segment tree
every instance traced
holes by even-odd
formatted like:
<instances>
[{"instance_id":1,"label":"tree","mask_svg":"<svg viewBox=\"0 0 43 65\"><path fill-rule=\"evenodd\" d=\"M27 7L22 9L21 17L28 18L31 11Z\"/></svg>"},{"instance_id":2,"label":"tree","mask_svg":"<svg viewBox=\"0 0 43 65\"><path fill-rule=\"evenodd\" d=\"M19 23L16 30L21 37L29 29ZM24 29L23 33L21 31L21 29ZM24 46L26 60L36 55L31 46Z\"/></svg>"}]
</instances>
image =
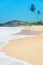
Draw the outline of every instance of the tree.
<instances>
[{"instance_id":1,"label":"tree","mask_svg":"<svg viewBox=\"0 0 43 65\"><path fill-rule=\"evenodd\" d=\"M37 20L38 22L41 22L41 17L40 17L40 14L41 14L40 10L37 11L37 14L35 14L37 18ZM34 4L31 4L30 11L34 12L36 8L35 8L35 5ZM40 17L40 21L39 21L39 17ZM39 17L38 16L39 15ZM38 14L38 15L37 15Z\"/></svg>"},{"instance_id":2,"label":"tree","mask_svg":"<svg viewBox=\"0 0 43 65\"><path fill-rule=\"evenodd\" d=\"M41 13L39 9L37 13L39 16L39 22L41 22L41 16L40 15Z\"/></svg>"},{"instance_id":3,"label":"tree","mask_svg":"<svg viewBox=\"0 0 43 65\"><path fill-rule=\"evenodd\" d=\"M31 4L30 11L32 12L36 11L34 10L36 9L34 4Z\"/></svg>"},{"instance_id":4,"label":"tree","mask_svg":"<svg viewBox=\"0 0 43 65\"><path fill-rule=\"evenodd\" d=\"M35 5L33 4L31 4L30 11L34 12L35 10Z\"/></svg>"}]
</instances>

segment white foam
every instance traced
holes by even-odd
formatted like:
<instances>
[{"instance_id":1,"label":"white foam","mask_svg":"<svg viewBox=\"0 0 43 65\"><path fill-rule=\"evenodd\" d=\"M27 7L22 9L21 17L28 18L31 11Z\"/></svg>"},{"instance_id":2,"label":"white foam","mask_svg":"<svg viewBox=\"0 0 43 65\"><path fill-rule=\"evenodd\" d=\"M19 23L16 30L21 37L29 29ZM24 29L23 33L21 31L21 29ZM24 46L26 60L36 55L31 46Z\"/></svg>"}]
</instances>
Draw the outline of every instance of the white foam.
<instances>
[{"instance_id":1,"label":"white foam","mask_svg":"<svg viewBox=\"0 0 43 65\"><path fill-rule=\"evenodd\" d=\"M25 28L21 27L0 27L0 50L3 46L7 45L9 40L16 40L21 38L30 37L35 36L33 35L12 35L19 32L23 29Z\"/></svg>"},{"instance_id":2,"label":"white foam","mask_svg":"<svg viewBox=\"0 0 43 65\"><path fill-rule=\"evenodd\" d=\"M25 28L20 27L3 27L1 28L0 26L0 49L2 49L2 47L6 45L6 43L7 45L9 40L14 40L27 37L31 37L31 34L30 36L26 35L10 35L13 34L20 32L20 31ZM11 57L7 55L3 52L0 52L0 65L33 65L29 63L28 62L17 59L15 57Z\"/></svg>"},{"instance_id":3,"label":"white foam","mask_svg":"<svg viewBox=\"0 0 43 65\"><path fill-rule=\"evenodd\" d=\"M2 38L0 35L0 41L1 39L0 44L0 49L3 49L1 48L8 44L8 41L13 40L15 40L23 38L35 36L33 35L11 35L7 36L5 34Z\"/></svg>"},{"instance_id":4,"label":"white foam","mask_svg":"<svg viewBox=\"0 0 43 65\"><path fill-rule=\"evenodd\" d=\"M20 27L0 27L0 35L8 35L17 33L21 31L23 29Z\"/></svg>"},{"instance_id":5,"label":"white foam","mask_svg":"<svg viewBox=\"0 0 43 65\"><path fill-rule=\"evenodd\" d=\"M0 65L33 65L25 61L14 58L16 57L11 57L7 56L4 52L0 52Z\"/></svg>"},{"instance_id":6,"label":"white foam","mask_svg":"<svg viewBox=\"0 0 43 65\"><path fill-rule=\"evenodd\" d=\"M12 34L14 34L19 32L24 28L18 27L0 27L0 48L1 48L6 45L9 40L12 40L13 36L12 38ZM15 35L14 38L15 40Z\"/></svg>"}]
</instances>

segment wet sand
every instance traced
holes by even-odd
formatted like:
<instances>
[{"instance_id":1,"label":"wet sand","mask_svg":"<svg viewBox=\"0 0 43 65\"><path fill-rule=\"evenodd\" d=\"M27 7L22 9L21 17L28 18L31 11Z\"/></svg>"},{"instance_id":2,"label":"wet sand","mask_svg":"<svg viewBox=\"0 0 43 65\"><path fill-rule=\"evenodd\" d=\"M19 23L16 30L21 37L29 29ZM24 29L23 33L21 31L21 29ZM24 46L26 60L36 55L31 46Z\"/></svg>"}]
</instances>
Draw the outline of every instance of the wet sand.
<instances>
[{"instance_id":1,"label":"wet sand","mask_svg":"<svg viewBox=\"0 0 43 65\"><path fill-rule=\"evenodd\" d=\"M14 34L17 35L37 35L41 33L41 31L34 31L23 29L25 30L19 31L21 32Z\"/></svg>"},{"instance_id":2,"label":"wet sand","mask_svg":"<svg viewBox=\"0 0 43 65\"><path fill-rule=\"evenodd\" d=\"M28 28L29 30L33 30L33 31L41 31L42 32L40 35L37 35L35 37L27 37L27 38L19 39L19 40L15 40L15 41L14 40L12 41L13 40L9 41L9 43L5 46L2 48L2 51L4 51L7 55L18 58L18 59L24 60L30 63L32 63L33 65L43 65L43 26L42 27L33 27L33 28L31 27L31 28ZM27 29L27 28L26 29Z\"/></svg>"}]
</instances>

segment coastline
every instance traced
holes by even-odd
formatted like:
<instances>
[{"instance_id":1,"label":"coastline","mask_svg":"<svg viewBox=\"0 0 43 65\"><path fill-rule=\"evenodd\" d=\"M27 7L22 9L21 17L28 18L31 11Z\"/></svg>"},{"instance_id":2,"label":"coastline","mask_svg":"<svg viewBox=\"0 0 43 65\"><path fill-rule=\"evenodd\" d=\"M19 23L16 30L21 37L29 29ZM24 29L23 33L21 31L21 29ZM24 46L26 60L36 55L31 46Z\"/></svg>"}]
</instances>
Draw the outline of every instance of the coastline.
<instances>
[{"instance_id":1,"label":"coastline","mask_svg":"<svg viewBox=\"0 0 43 65\"><path fill-rule=\"evenodd\" d=\"M3 64L2 62L4 62L4 64L6 64L6 65L14 61L15 63L14 64L20 63L19 64L24 64L24 65L33 65L25 61L22 61L22 60L16 59L15 57L8 56L6 53L2 51L2 49L4 46L8 45L8 41L10 41L10 40L16 40L21 38L30 37L26 35L26 36L25 35L22 35L20 36L20 35L12 35L14 32L11 34L9 35L9 34L5 34L6 32L4 31L4 34L3 35L1 34L1 37L3 37L3 39L1 38L2 39L0 43L0 64ZM21 27L20 30L16 34L25 28ZM7 64L7 58L9 60ZM6 62L4 58L6 58ZM4 37L4 36L6 36ZM8 30L7 30L8 31ZM31 37L31 36L30 36Z\"/></svg>"},{"instance_id":2,"label":"coastline","mask_svg":"<svg viewBox=\"0 0 43 65\"><path fill-rule=\"evenodd\" d=\"M0 31L2 31L3 30L3 33L0 33L0 48L8 44L8 43L10 40L17 40L18 39L26 38L26 37L34 37L36 35L40 34L41 32L38 32L38 31L35 32L33 31L24 29L26 28L21 26L20 27L11 27L11 28L10 27L7 28L7 27L3 27L2 28L0 27ZM11 31L12 28L14 31ZM7 32L9 32L8 34ZM10 30L10 33L9 30ZM16 33L15 33L16 30ZM1 29L3 29L1 30ZM6 29L8 29L6 30ZM15 30L14 29L15 29Z\"/></svg>"},{"instance_id":3,"label":"coastline","mask_svg":"<svg viewBox=\"0 0 43 65\"><path fill-rule=\"evenodd\" d=\"M15 58L19 59L29 62L34 65L43 65L43 60L42 62L43 58L43 36L42 38L43 35L37 35L39 36L32 37L28 38L30 37L22 39L14 41L9 41L9 44L4 47L3 47L2 51L4 51L8 56L17 57Z\"/></svg>"},{"instance_id":4,"label":"coastline","mask_svg":"<svg viewBox=\"0 0 43 65\"><path fill-rule=\"evenodd\" d=\"M13 36L10 38L10 41L8 42L8 44L3 47L3 46L1 50L2 50L2 52L5 52L5 54L7 54L8 56L10 56L10 57L16 57L17 59L16 59L17 60L17 59L20 59L32 64L34 65L41 65L42 64L43 65L43 63L41 59L43 59L43 54L41 50L43 50L43 26L39 26L39 27L37 26L24 27L23 31L25 29L25 30L28 30L28 31L30 30L34 32L35 31L36 32L37 31L37 32L40 32L40 34L37 34L37 35L32 36L31 35L29 36L27 34L23 35L25 33L18 35L19 39L16 36L17 36L16 34L15 35L13 34ZM16 40L13 39L15 38ZM42 53L41 55L40 52ZM22 36L22 38L20 38ZM39 58L41 58L39 59ZM19 32L20 33L20 32ZM18 34L18 33L17 33ZM26 36L27 35L27 36ZM15 36L15 37L14 37ZM25 36L25 37L24 36ZM16 38L15 38L16 37ZM17 38L17 39L16 38ZM17 40L18 39L18 40ZM40 50L40 51L39 51ZM39 52L38 51L39 51ZM40 55L39 55L40 54ZM39 55L39 56L38 55ZM42 56L41 56L42 55ZM39 56L40 56L40 57ZM38 59L37 59L38 58ZM19 61L20 61L20 60ZM38 61L39 60L39 61Z\"/></svg>"}]
</instances>

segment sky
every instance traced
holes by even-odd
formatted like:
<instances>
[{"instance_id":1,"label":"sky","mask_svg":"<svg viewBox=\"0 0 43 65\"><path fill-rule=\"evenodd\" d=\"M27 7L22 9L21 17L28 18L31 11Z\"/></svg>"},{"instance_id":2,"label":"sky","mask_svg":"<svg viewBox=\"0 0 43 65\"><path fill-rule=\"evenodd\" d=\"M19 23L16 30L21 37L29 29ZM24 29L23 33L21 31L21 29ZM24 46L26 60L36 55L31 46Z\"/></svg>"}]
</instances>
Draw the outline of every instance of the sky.
<instances>
[{"instance_id":1,"label":"sky","mask_svg":"<svg viewBox=\"0 0 43 65\"><path fill-rule=\"evenodd\" d=\"M36 14L37 16L37 11L40 10L41 14L40 15L42 22L43 20L43 0L0 0L0 23L2 23L12 20L18 20L23 21L34 22L38 20ZM34 4L36 8L35 12L31 12L30 10L31 4ZM39 16L38 15L38 17L39 17Z\"/></svg>"}]
</instances>

